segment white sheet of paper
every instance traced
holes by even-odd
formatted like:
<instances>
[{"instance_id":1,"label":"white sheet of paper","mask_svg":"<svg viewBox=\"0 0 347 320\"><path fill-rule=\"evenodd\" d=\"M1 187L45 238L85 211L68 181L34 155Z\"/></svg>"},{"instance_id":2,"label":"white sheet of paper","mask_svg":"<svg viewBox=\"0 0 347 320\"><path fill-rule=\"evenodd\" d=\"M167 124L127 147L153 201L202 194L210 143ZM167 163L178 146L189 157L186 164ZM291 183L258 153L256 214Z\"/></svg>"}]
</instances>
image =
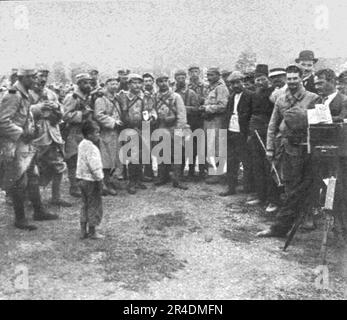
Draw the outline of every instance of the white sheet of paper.
<instances>
[{"instance_id":1,"label":"white sheet of paper","mask_svg":"<svg viewBox=\"0 0 347 320\"><path fill-rule=\"evenodd\" d=\"M308 122L310 124L315 124L322 123L331 124L332 122L332 118L329 106L322 104L316 104L314 109L309 109L307 110Z\"/></svg>"}]
</instances>

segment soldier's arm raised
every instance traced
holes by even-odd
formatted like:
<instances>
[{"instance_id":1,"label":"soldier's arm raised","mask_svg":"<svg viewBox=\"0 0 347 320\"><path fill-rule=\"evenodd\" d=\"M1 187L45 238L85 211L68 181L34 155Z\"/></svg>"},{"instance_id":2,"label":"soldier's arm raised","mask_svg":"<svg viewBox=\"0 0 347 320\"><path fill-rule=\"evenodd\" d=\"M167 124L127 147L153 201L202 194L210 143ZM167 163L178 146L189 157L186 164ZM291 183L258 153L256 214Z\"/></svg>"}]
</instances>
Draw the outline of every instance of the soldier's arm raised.
<instances>
[{"instance_id":1,"label":"soldier's arm raised","mask_svg":"<svg viewBox=\"0 0 347 320\"><path fill-rule=\"evenodd\" d=\"M3 98L1 102L0 109L0 136L5 137L12 141L16 142L23 133L23 129L14 122L13 119L18 110L20 106L20 99L18 95L14 93L7 93Z\"/></svg>"},{"instance_id":2,"label":"soldier's arm raised","mask_svg":"<svg viewBox=\"0 0 347 320\"><path fill-rule=\"evenodd\" d=\"M68 123L81 123L83 118L83 114L81 110L76 110L77 102L78 104L77 98L75 98L72 93L71 95L66 96L63 103L64 110L63 117L63 121L64 121Z\"/></svg>"},{"instance_id":3,"label":"soldier's arm raised","mask_svg":"<svg viewBox=\"0 0 347 320\"><path fill-rule=\"evenodd\" d=\"M213 104L205 105L205 111L208 113L222 113L226 111L227 102L228 102L229 93L228 89L224 86L218 86L216 89L216 102Z\"/></svg>"}]
</instances>

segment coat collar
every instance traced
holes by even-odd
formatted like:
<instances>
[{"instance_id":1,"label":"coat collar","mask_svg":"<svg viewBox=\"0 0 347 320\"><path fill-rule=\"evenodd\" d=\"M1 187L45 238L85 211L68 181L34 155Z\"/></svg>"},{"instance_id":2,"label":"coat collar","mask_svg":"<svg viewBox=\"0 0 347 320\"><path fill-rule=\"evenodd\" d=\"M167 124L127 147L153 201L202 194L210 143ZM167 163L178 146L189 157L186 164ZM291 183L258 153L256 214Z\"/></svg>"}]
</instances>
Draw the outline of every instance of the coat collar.
<instances>
[{"instance_id":1,"label":"coat collar","mask_svg":"<svg viewBox=\"0 0 347 320\"><path fill-rule=\"evenodd\" d=\"M29 93L24 87L21 83L22 82L16 81L14 85L13 86L19 91L28 99L30 99L30 97Z\"/></svg>"},{"instance_id":2,"label":"coat collar","mask_svg":"<svg viewBox=\"0 0 347 320\"><path fill-rule=\"evenodd\" d=\"M143 100L144 95L143 91L140 91L140 93L136 95L137 94L135 94L130 91L129 90L126 94L126 95L130 101L131 101L138 98L142 100Z\"/></svg>"},{"instance_id":3,"label":"coat collar","mask_svg":"<svg viewBox=\"0 0 347 320\"><path fill-rule=\"evenodd\" d=\"M208 86L210 90L212 90L216 88L216 87L221 85L225 85L224 81L221 79L219 79L219 80L212 84L209 84Z\"/></svg>"},{"instance_id":4,"label":"coat collar","mask_svg":"<svg viewBox=\"0 0 347 320\"><path fill-rule=\"evenodd\" d=\"M159 91L158 90L157 95L159 99L164 99L164 100L170 97L172 93L172 90L170 89L165 92L161 92Z\"/></svg>"},{"instance_id":5,"label":"coat collar","mask_svg":"<svg viewBox=\"0 0 347 320\"><path fill-rule=\"evenodd\" d=\"M74 93L83 100L87 100L88 96L89 95L84 94L80 89L81 88L77 88Z\"/></svg>"},{"instance_id":6,"label":"coat collar","mask_svg":"<svg viewBox=\"0 0 347 320\"><path fill-rule=\"evenodd\" d=\"M285 92L286 92L286 99L289 100L293 99L293 98L298 101L302 100L304 98L306 91L302 84L296 93L292 94L289 89L288 87Z\"/></svg>"}]
</instances>

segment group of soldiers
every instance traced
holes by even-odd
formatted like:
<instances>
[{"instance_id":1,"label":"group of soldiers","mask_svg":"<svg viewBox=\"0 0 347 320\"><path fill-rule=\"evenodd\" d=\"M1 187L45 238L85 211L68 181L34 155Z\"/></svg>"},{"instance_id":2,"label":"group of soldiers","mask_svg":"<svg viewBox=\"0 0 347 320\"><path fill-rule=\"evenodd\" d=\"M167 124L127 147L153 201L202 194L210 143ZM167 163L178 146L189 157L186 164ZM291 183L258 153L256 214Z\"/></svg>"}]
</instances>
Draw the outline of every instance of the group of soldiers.
<instances>
[{"instance_id":1,"label":"group of soldiers","mask_svg":"<svg viewBox=\"0 0 347 320\"><path fill-rule=\"evenodd\" d=\"M293 65L269 69L266 64L258 64L254 72L244 73L211 67L207 71L207 84L202 78L201 70L198 65L192 65L186 70L176 70L173 83L165 73L155 77L152 73L136 74L126 70L120 70L117 75L100 84L97 69L77 75L72 90L65 95L57 89L50 90L47 84L49 71L20 68L11 74L11 86L1 93L0 116L0 186L6 193L13 206L15 214L15 227L32 231L37 227L29 223L25 213L25 203L28 198L33 204L34 220L49 220L58 219L57 215L47 211L41 200L40 187L52 183L51 205L68 207L72 205L61 196L60 188L64 172L67 168L71 197L81 197L76 174L78 145L84 139L81 132L82 124L89 120L95 121L100 127L100 139L99 146L104 170L103 195L117 196L120 181L127 180L127 190L130 195L148 187L145 183L152 182L159 187L171 181L173 187L186 190L188 186L183 182L204 180L211 185L227 181L227 189L219 196L231 196L237 192L241 167L243 174L243 192L248 194L247 205L256 206L266 205L266 213L278 212L276 222L267 230L260 232L258 236L284 236L301 210L312 210L314 196L309 191L315 182L310 156L307 152L306 142L307 121L302 120L306 115L305 111L320 102L329 105L334 121L343 121L347 114L347 71L337 77L334 71L326 69L313 72L317 60L311 50L301 52ZM152 159L148 165L141 162L142 148L152 149L155 143L141 140L141 131L144 124L150 128L151 132L158 128L163 130L174 140L177 129L214 131L214 135L206 135L206 148L214 148L213 156L199 160L197 140L192 138L193 152L187 176L182 173L186 158L179 164L159 164L157 178L154 173ZM121 161L119 136L123 129L131 129L140 136L139 163L130 161L126 165ZM227 145L227 172L223 175L217 174L219 143ZM284 186L284 191L272 180L271 169L275 163ZM227 130L227 141L218 138L220 129ZM341 156L341 162L347 170L347 159Z\"/></svg>"}]
</instances>

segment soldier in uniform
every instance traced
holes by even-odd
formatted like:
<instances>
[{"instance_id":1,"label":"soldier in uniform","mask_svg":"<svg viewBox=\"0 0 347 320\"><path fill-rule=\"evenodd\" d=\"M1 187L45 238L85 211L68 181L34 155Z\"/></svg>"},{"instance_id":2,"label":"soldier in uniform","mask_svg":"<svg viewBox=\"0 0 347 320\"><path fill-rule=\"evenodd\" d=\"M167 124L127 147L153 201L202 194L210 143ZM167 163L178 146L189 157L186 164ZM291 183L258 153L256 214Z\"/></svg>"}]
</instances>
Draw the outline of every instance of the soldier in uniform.
<instances>
[{"instance_id":1,"label":"soldier in uniform","mask_svg":"<svg viewBox=\"0 0 347 320\"><path fill-rule=\"evenodd\" d=\"M81 130L82 125L86 120L92 120L93 112L90 99L91 85L90 83L91 79L90 75L86 73L76 75L77 86L74 91L66 96L63 103L64 109L63 119L65 124L63 135L65 136L65 157L68 169L68 175L70 183L70 195L74 197L80 197L81 195L76 179L76 172L77 158L78 144L82 141L83 137Z\"/></svg>"},{"instance_id":2,"label":"soldier in uniform","mask_svg":"<svg viewBox=\"0 0 347 320\"><path fill-rule=\"evenodd\" d=\"M171 165L163 163L159 164L159 180L154 184L158 186L166 184L169 180L170 176L170 169L172 169L172 177L173 187L185 190L188 190L187 186L181 183L181 164L176 164L174 160L174 142L175 134L180 134L174 129L181 129L183 130L187 128L187 117L184 103L180 95L174 92L169 89L169 78L165 73L156 78L156 83L159 89L155 96L156 104L156 108L158 115L158 125L159 129L162 129L165 134L169 135L171 139Z\"/></svg>"},{"instance_id":3,"label":"soldier in uniform","mask_svg":"<svg viewBox=\"0 0 347 320\"><path fill-rule=\"evenodd\" d=\"M154 77L151 73L145 73L142 75L143 81L143 87L145 104L151 109L156 110L155 101ZM150 164L145 164L144 166L144 170L143 181L145 182L149 182L153 181L154 177L152 158L150 160ZM150 133L152 134L153 130L155 129L157 124L156 121L151 121ZM153 146L153 142L151 142L151 147Z\"/></svg>"},{"instance_id":4,"label":"soldier in uniform","mask_svg":"<svg viewBox=\"0 0 347 320\"><path fill-rule=\"evenodd\" d=\"M94 109L96 99L102 96L103 94L103 89L99 84L98 76L99 74L98 70L94 69L93 69L89 71L89 74L91 78L91 90L90 94L91 100L91 107Z\"/></svg>"},{"instance_id":5,"label":"soldier in uniform","mask_svg":"<svg viewBox=\"0 0 347 320\"><path fill-rule=\"evenodd\" d=\"M199 66L195 65L192 65L188 67L189 79L188 88L192 90L198 95L199 103L200 106L204 104L206 89L207 85L202 82L200 78L200 74L201 72ZM200 128L201 126L201 129L203 125L201 120Z\"/></svg>"},{"instance_id":6,"label":"soldier in uniform","mask_svg":"<svg viewBox=\"0 0 347 320\"><path fill-rule=\"evenodd\" d=\"M63 110L55 93L46 87L49 70L42 69L37 72L37 81L30 93L34 103L31 107L36 123L36 127L38 138L32 142L39 150L37 158L40 174L40 184L45 186L52 180L52 195L51 204L64 207L71 207L71 204L61 199L61 194L60 189L64 171L66 170L66 164L64 161L64 142L61 135L59 124L62 119Z\"/></svg>"},{"instance_id":7,"label":"soldier in uniform","mask_svg":"<svg viewBox=\"0 0 347 320\"><path fill-rule=\"evenodd\" d=\"M224 142L219 140L219 129L223 129L225 126L225 121L226 109L229 96L229 92L224 82L221 78L220 72L218 68L213 67L208 69L207 76L209 84L206 90L206 96L204 105L199 108L203 114L205 135L207 139L207 154L211 156L206 160L211 167L217 166L216 159L219 155L218 153L220 143L223 147ZM214 175L210 177L206 180L206 183L212 184L220 182L220 179L217 173L214 169ZM215 132L215 136L206 134L208 130L212 130ZM208 149L214 146L215 150L210 150ZM209 142L208 139L214 139ZM216 156L212 156L213 153Z\"/></svg>"},{"instance_id":8,"label":"soldier in uniform","mask_svg":"<svg viewBox=\"0 0 347 320\"><path fill-rule=\"evenodd\" d=\"M186 82L187 75L186 71L182 70L175 71L175 92L181 96L186 108L188 125L190 126L192 132L200 127L200 108L199 99L197 95L193 90L188 88ZM191 136L193 149L193 159L189 159L189 170L188 177L193 178L195 177L195 171L196 159L198 152L197 140ZM200 165L201 172L203 172L203 165ZM184 158L183 169L185 164L185 160Z\"/></svg>"},{"instance_id":9,"label":"soldier in uniform","mask_svg":"<svg viewBox=\"0 0 347 320\"><path fill-rule=\"evenodd\" d=\"M15 216L15 227L26 230L35 230L36 226L29 224L25 216L25 210L24 205L26 192L33 205L34 213L33 218L38 221L45 220L53 220L59 217L53 214L48 213L42 204L39 187L39 181L38 170L36 164L36 149L32 143L35 137L35 129L33 117L30 109L31 103L31 99L28 91L33 87L36 78L36 71L31 69L18 69L18 79L11 89L5 94L1 102L0 111L0 147L1 151L0 160L0 185L2 189L6 190L12 199Z\"/></svg>"},{"instance_id":10,"label":"soldier in uniform","mask_svg":"<svg viewBox=\"0 0 347 320\"><path fill-rule=\"evenodd\" d=\"M137 153L139 163L130 162L128 166L128 174L129 181L127 190L129 194L135 194L137 188L142 189L148 188L142 183L142 178L143 174L142 169L142 149L147 148L148 153L150 149L150 141L145 141L141 135L142 125L143 121L149 122L157 120L157 114L153 104L147 104L148 100L146 99L142 90L143 82L143 78L137 74L129 74L129 90L126 94L122 96L121 101L123 116L125 127L135 130L139 137L139 147L130 151L135 153L130 156L135 158Z\"/></svg>"},{"instance_id":11,"label":"soldier in uniform","mask_svg":"<svg viewBox=\"0 0 347 320\"><path fill-rule=\"evenodd\" d=\"M314 67L315 63L317 63L318 59L314 57L314 55L313 51L309 50L305 50L300 52L299 57L295 59L295 61L303 70L303 85L305 89L311 92L316 93L316 90L314 82Z\"/></svg>"},{"instance_id":12,"label":"soldier in uniform","mask_svg":"<svg viewBox=\"0 0 347 320\"><path fill-rule=\"evenodd\" d=\"M116 195L117 193L111 180L111 172L115 171L116 177L118 172L122 170L122 165L119 158L119 152L120 146L118 140L120 131L123 126L121 119L121 109L116 96L116 91L118 87L118 82L116 78L111 78L106 81L104 95L96 99L94 111L94 117L101 129L100 136L100 142L99 142L104 174L103 194Z\"/></svg>"},{"instance_id":13,"label":"soldier in uniform","mask_svg":"<svg viewBox=\"0 0 347 320\"><path fill-rule=\"evenodd\" d=\"M267 150L266 155L271 162L276 157L280 159L281 169L286 198L282 207L279 211L276 217L276 221L269 228L258 233L257 236L264 237L285 237L300 212L307 209L305 202L312 187L313 179L312 165L310 157L307 153L306 137L307 135L307 121L306 110L313 107L317 101L318 96L304 88L302 82L302 71L297 65L291 65L286 68L288 89L277 99L275 105L268 128L267 135ZM280 148L276 148L276 144L279 144ZM275 151L279 152L276 156Z\"/></svg>"},{"instance_id":14,"label":"soldier in uniform","mask_svg":"<svg viewBox=\"0 0 347 320\"><path fill-rule=\"evenodd\" d=\"M120 69L122 70L118 70L118 75L120 83L117 94L118 93L120 93L122 91L127 91L129 90L128 83L128 77L130 73L130 70L126 69Z\"/></svg>"}]
</instances>

